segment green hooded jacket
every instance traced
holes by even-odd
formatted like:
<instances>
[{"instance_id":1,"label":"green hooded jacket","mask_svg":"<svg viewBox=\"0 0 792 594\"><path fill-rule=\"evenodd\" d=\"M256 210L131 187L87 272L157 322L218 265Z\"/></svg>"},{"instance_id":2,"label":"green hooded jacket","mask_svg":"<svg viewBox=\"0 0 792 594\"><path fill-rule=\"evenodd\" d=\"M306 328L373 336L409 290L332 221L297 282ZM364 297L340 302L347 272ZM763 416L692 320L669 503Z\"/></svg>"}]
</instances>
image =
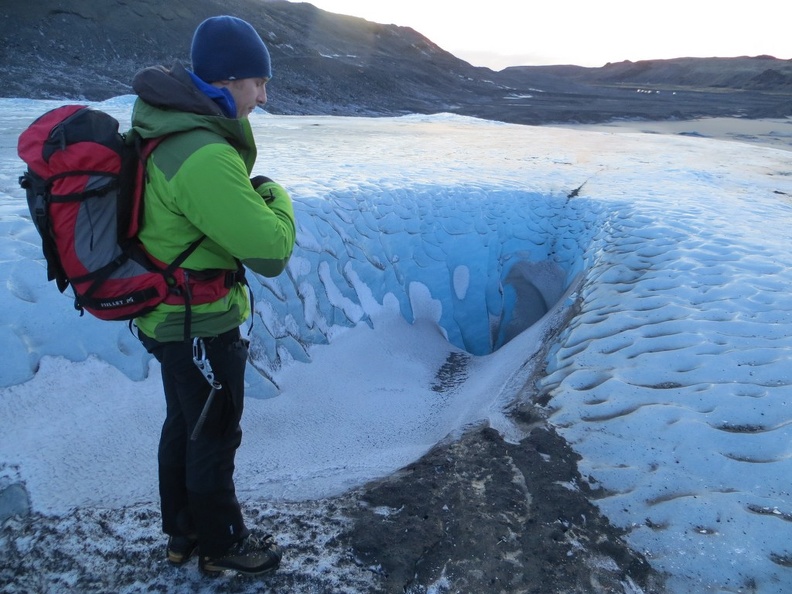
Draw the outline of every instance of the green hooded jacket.
<instances>
[{"instance_id":1,"label":"green hooded jacket","mask_svg":"<svg viewBox=\"0 0 792 594\"><path fill-rule=\"evenodd\" d=\"M278 276L285 268L295 243L295 226L292 202L286 191L278 184L268 181L254 189L249 177L258 154L248 119L227 118L217 104L196 87L189 73L180 65L169 70L159 67L144 69L134 78L133 87L138 96L133 110L130 137L137 135L143 139L167 136L153 152L146 165L147 176L142 222L138 237L151 255L165 263L171 263L191 244L201 237L206 237L182 265L190 271L237 270L237 259L252 271L270 277ZM245 285L237 283L226 296L215 302L191 305L190 332L192 336L213 336L239 326L250 314L249 299ZM136 319L135 324L146 335L162 342L184 340L186 306L161 304L152 311Z\"/></svg>"}]
</instances>

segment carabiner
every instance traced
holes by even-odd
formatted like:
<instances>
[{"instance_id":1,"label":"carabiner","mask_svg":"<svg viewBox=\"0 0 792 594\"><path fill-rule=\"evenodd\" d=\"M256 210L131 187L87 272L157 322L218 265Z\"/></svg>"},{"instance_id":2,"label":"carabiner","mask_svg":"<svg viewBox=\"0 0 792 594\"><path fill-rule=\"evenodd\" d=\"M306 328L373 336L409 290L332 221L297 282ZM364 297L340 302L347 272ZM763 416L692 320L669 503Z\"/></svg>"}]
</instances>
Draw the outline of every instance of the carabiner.
<instances>
[{"instance_id":1,"label":"carabiner","mask_svg":"<svg viewBox=\"0 0 792 594\"><path fill-rule=\"evenodd\" d=\"M208 382L214 389L218 390L222 388L222 386L216 379L210 363L206 355L206 350L203 339L204 338L196 337L193 340L192 350L193 348L193 362Z\"/></svg>"}]
</instances>

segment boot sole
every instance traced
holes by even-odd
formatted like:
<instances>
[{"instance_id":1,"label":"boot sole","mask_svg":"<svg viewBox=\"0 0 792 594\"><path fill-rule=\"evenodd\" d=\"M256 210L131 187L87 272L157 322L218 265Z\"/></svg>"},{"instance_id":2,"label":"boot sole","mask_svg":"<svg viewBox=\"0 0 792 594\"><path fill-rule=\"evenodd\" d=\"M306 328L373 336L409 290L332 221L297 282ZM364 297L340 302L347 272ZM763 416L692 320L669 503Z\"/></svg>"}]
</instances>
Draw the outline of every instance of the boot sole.
<instances>
[{"instance_id":1,"label":"boot sole","mask_svg":"<svg viewBox=\"0 0 792 594\"><path fill-rule=\"evenodd\" d=\"M208 567L201 565L199 568L202 573L208 577L218 577L225 572L234 572L249 576L260 576L275 572L280 567L278 565L261 570L251 570L239 568L212 567Z\"/></svg>"},{"instance_id":2,"label":"boot sole","mask_svg":"<svg viewBox=\"0 0 792 594\"><path fill-rule=\"evenodd\" d=\"M176 567L179 567L184 565L192 559L197 553L197 547L196 545L187 555L175 553L168 551L167 555L167 559L170 564Z\"/></svg>"},{"instance_id":3,"label":"boot sole","mask_svg":"<svg viewBox=\"0 0 792 594\"><path fill-rule=\"evenodd\" d=\"M181 556L176 557L168 555L167 561L172 565L176 567L180 567L184 565L189 562L193 555L187 557Z\"/></svg>"}]
</instances>

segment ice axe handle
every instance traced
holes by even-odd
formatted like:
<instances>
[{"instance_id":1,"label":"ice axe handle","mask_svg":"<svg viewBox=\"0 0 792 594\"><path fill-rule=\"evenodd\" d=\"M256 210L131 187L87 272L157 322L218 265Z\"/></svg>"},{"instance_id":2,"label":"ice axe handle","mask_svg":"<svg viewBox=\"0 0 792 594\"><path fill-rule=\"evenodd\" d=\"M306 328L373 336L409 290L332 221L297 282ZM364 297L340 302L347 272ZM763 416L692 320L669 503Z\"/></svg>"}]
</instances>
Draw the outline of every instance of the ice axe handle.
<instances>
[{"instance_id":1,"label":"ice axe handle","mask_svg":"<svg viewBox=\"0 0 792 594\"><path fill-rule=\"evenodd\" d=\"M213 386L211 390L204 406L194 429L191 435L191 441L195 441L198 439L214 398L217 389Z\"/></svg>"}]
</instances>

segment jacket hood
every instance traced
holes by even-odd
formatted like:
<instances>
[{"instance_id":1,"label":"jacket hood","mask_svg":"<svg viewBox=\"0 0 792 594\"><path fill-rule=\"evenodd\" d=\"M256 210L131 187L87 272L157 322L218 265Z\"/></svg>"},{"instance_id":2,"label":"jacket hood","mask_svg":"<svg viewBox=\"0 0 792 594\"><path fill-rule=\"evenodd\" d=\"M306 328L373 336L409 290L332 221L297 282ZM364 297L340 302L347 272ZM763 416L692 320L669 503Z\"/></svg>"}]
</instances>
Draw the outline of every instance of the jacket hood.
<instances>
[{"instance_id":1,"label":"jacket hood","mask_svg":"<svg viewBox=\"0 0 792 594\"><path fill-rule=\"evenodd\" d=\"M171 70L161 66L150 67L140 71L134 77L132 87L138 98L134 106L132 116L132 129L144 139L202 128L214 131L238 145L246 146L252 142L252 134L247 120L226 117L221 107L197 87L188 71L181 64L176 64Z\"/></svg>"},{"instance_id":2,"label":"jacket hood","mask_svg":"<svg viewBox=\"0 0 792 594\"><path fill-rule=\"evenodd\" d=\"M224 115L222 109L195 85L191 76L183 66L176 64L170 70L160 65L144 69L136 74L132 83L133 90L142 100L153 106L165 109L187 112L202 115L213 115L220 116Z\"/></svg>"}]
</instances>

